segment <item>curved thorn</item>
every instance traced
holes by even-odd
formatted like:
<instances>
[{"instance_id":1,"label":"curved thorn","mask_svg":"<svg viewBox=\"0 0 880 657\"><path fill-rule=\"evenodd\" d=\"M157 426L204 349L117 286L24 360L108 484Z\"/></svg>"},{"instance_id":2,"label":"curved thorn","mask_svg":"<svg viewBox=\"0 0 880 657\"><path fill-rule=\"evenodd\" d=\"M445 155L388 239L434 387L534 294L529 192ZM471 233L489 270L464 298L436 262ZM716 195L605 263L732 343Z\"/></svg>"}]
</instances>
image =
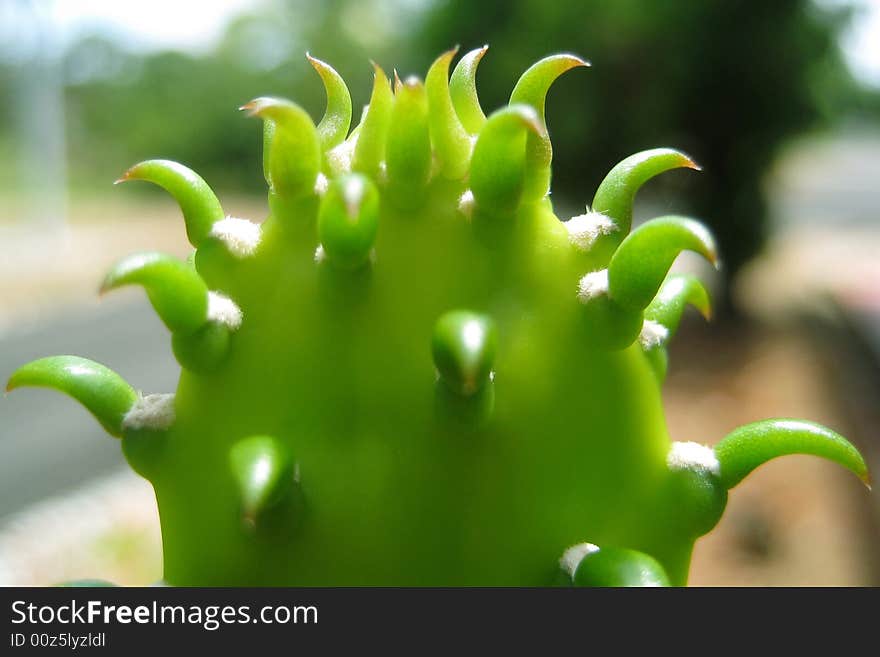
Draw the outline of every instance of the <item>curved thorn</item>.
<instances>
[{"instance_id":1,"label":"curved thorn","mask_svg":"<svg viewBox=\"0 0 880 657\"><path fill-rule=\"evenodd\" d=\"M537 111L541 121L545 123L545 100L550 87L557 78L567 71L577 67L589 67L590 63L573 54L557 54L543 58L531 66L521 75L510 96L510 104L521 103L532 106Z\"/></svg>"},{"instance_id":2,"label":"curved thorn","mask_svg":"<svg viewBox=\"0 0 880 657\"><path fill-rule=\"evenodd\" d=\"M380 165L385 157L385 148L389 127L393 96L390 84L384 72L377 64L373 63L374 69L374 83L369 105L360 124L352 160L352 170L365 173L377 180L380 173Z\"/></svg>"},{"instance_id":3,"label":"curved thorn","mask_svg":"<svg viewBox=\"0 0 880 657\"><path fill-rule=\"evenodd\" d=\"M322 246L323 252L330 261L345 268L355 268L366 263L378 233L379 193L373 182L363 174L354 173L341 176L331 182L321 202L318 219L318 235Z\"/></svg>"},{"instance_id":4,"label":"curved thorn","mask_svg":"<svg viewBox=\"0 0 880 657\"><path fill-rule=\"evenodd\" d=\"M572 68L589 66L589 63L577 56L569 54L558 54L541 59L524 72L513 89L510 99L510 104L519 103L529 105L536 110L545 129L544 135L529 135L527 142L526 169L526 181L523 195L525 199L535 201L544 198L550 190L552 151L552 144L546 132L545 109L545 100L550 87L559 76Z\"/></svg>"},{"instance_id":5,"label":"curved thorn","mask_svg":"<svg viewBox=\"0 0 880 657\"><path fill-rule=\"evenodd\" d=\"M450 62L458 50L457 46L439 56L430 67L426 77L425 85L428 99L430 132L431 138L440 166L440 173L445 177L453 180L461 178L467 173L472 145L471 139L461 122L453 105L448 79Z\"/></svg>"},{"instance_id":6,"label":"curved thorn","mask_svg":"<svg viewBox=\"0 0 880 657\"><path fill-rule=\"evenodd\" d=\"M446 313L437 320L434 327L432 342L432 353L435 366L442 380L452 389L462 395L473 395L489 380L496 353L497 337L493 322L489 317L468 311L459 310Z\"/></svg>"},{"instance_id":7,"label":"curved thorn","mask_svg":"<svg viewBox=\"0 0 880 657\"><path fill-rule=\"evenodd\" d=\"M394 130L390 132L386 148L386 166L391 200L404 207L416 207L423 199L423 190L431 174L432 156L429 129L429 116L425 87L418 78L410 77L400 85L395 97L391 115Z\"/></svg>"},{"instance_id":8,"label":"curved thorn","mask_svg":"<svg viewBox=\"0 0 880 657\"><path fill-rule=\"evenodd\" d=\"M472 135L478 134L486 121L486 117L480 105L476 88L476 74L479 63L488 49L488 44L466 53L455 67L449 80L449 91L452 103L456 113L464 128Z\"/></svg>"},{"instance_id":9,"label":"curved thorn","mask_svg":"<svg viewBox=\"0 0 880 657\"><path fill-rule=\"evenodd\" d=\"M657 293L669 269L678 255L685 250L697 252L713 263L717 264L717 253L713 238L704 225L692 219L675 216L667 216L648 221L626 237L612 257L608 268L609 296L622 306L637 310L645 309Z\"/></svg>"},{"instance_id":10,"label":"curved thorn","mask_svg":"<svg viewBox=\"0 0 880 657\"><path fill-rule=\"evenodd\" d=\"M600 547L590 543L581 543L567 549L560 560L560 567L575 587L666 587L671 585L666 571L656 559L644 553L630 549L611 547Z\"/></svg>"},{"instance_id":11,"label":"curved thorn","mask_svg":"<svg viewBox=\"0 0 880 657\"><path fill-rule=\"evenodd\" d=\"M658 148L637 153L626 158L611 169L599 186L594 197L591 210L609 216L617 225L619 230L615 236L617 240L623 239L631 228L633 204L636 192L650 179L659 174L675 168L688 168L696 170L701 169L691 158L677 150L666 148Z\"/></svg>"},{"instance_id":12,"label":"curved thorn","mask_svg":"<svg viewBox=\"0 0 880 657\"><path fill-rule=\"evenodd\" d=\"M698 278L690 274L673 274L666 278L657 294L645 310L645 316L646 320L654 321L665 327L668 332L668 339L675 335L686 306L689 304L695 307L707 321L711 319L711 303L708 291Z\"/></svg>"},{"instance_id":13,"label":"curved thorn","mask_svg":"<svg viewBox=\"0 0 880 657\"><path fill-rule=\"evenodd\" d=\"M851 471L870 488L870 478L866 464L858 450L842 436L822 425L801 420L787 419L770 419L739 427L729 434L716 445L714 451L720 465L720 479L728 489L733 488L757 467L774 458L785 455L800 454L819 456L839 464Z\"/></svg>"},{"instance_id":14,"label":"curved thorn","mask_svg":"<svg viewBox=\"0 0 880 657\"><path fill-rule=\"evenodd\" d=\"M321 162L321 148L317 131L309 115L298 105L288 100L270 97L259 97L240 107L251 115L270 121L273 125L272 129L264 129L264 137L269 134L270 142L268 153L268 177L273 190L280 196L295 197L313 193Z\"/></svg>"},{"instance_id":15,"label":"curved thorn","mask_svg":"<svg viewBox=\"0 0 880 657\"><path fill-rule=\"evenodd\" d=\"M137 392L119 375L101 364L81 357L65 355L43 358L24 365L13 373L6 386L6 392L22 387L43 387L55 389L72 397L84 406L101 424L110 435L120 438L123 432L123 419L139 398Z\"/></svg>"},{"instance_id":16,"label":"curved thorn","mask_svg":"<svg viewBox=\"0 0 880 657\"><path fill-rule=\"evenodd\" d=\"M307 59L320 76L324 85L327 98L327 104L325 112L317 127L317 131L322 150L326 152L344 141L350 127L352 116L352 102L350 93L344 80L332 66L306 53Z\"/></svg>"},{"instance_id":17,"label":"curved thorn","mask_svg":"<svg viewBox=\"0 0 880 657\"><path fill-rule=\"evenodd\" d=\"M488 119L476 141L471 162L470 184L477 208L494 213L512 213L518 208L523 194L526 160L526 138L528 134L545 135L545 130L536 111L528 105L511 105L495 112Z\"/></svg>"},{"instance_id":18,"label":"curved thorn","mask_svg":"<svg viewBox=\"0 0 880 657\"><path fill-rule=\"evenodd\" d=\"M418 78L411 77L402 83L395 97L391 115L392 124L395 128L389 134L386 149L386 164L391 200L406 207L417 206L423 199L423 191L431 172L432 156L428 122L429 116L425 87Z\"/></svg>"},{"instance_id":19,"label":"curved thorn","mask_svg":"<svg viewBox=\"0 0 880 657\"><path fill-rule=\"evenodd\" d=\"M294 485L294 466L288 450L274 437L259 435L242 439L233 445L229 453L229 463L238 488L243 513L246 521L254 525L259 515L280 500L288 489Z\"/></svg>"},{"instance_id":20,"label":"curved thorn","mask_svg":"<svg viewBox=\"0 0 880 657\"><path fill-rule=\"evenodd\" d=\"M159 317L172 332L192 333L205 324L208 316L208 290L205 283L196 271L184 262L165 254L151 252L129 256L113 266L106 276L100 289L101 293L126 285L135 284L142 285Z\"/></svg>"},{"instance_id":21,"label":"curved thorn","mask_svg":"<svg viewBox=\"0 0 880 657\"><path fill-rule=\"evenodd\" d=\"M159 185L173 196L180 207L183 214L188 238L192 245L198 247L209 232L213 224L224 217L222 208L216 196L206 182L192 170L182 164L169 160L155 159L141 162L128 169L114 184L134 180L144 180Z\"/></svg>"}]
</instances>

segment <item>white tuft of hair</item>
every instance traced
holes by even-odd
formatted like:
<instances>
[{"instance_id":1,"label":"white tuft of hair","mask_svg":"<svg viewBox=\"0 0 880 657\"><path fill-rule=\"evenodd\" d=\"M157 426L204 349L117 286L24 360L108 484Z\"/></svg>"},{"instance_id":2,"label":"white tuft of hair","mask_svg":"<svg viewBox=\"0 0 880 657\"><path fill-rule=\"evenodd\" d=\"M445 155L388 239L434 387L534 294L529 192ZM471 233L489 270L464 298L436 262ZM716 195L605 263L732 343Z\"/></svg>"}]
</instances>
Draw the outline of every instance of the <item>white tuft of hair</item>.
<instances>
[{"instance_id":1,"label":"white tuft of hair","mask_svg":"<svg viewBox=\"0 0 880 657\"><path fill-rule=\"evenodd\" d=\"M261 236L261 229L259 225L248 220L230 216L215 222L212 226L209 236L221 240L232 255L238 258L245 258L254 254L260 242Z\"/></svg>"},{"instance_id":2,"label":"white tuft of hair","mask_svg":"<svg viewBox=\"0 0 880 657\"><path fill-rule=\"evenodd\" d=\"M600 236L607 235L617 231L619 226L609 217L599 212L590 211L584 214L575 216L564 223L569 235L569 240L577 249L586 252L591 249Z\"/></svg>"},{"instance_id":3,"label":"white tuft of hair","mask_svg":"<svg viewBox=\"0 0 880 657\"><path fill-rule=\"evenodd\" d=\"M314 190L315 194L319 196L323 196L326 192L329 185L329 181L327 177L322 173L318 173L315 182Z\"/></svg>"},{"instance_id":4,"label":"white tuft of hair","mask_svg":"<svg viewBox=\"0 0 880 657\"><path fill-rule=\"evenodd\" d=\"M469 189L463 192L458 201L458 208L459 212L469 219L472 217L474 205L475 202L473 192Z\"/></svg>"},{"instance_id":5,"label":"white tuft of hair","mask_svg":"<svg viewBox=\"0 0 880 657\"><path fill-rule=\"evenodd\" d=\"M175 422L175 410L174 406L175 396L172 392L168 394L151 394L139 397L123 418L122 425L124 429L133 430L147 429L156 430L166 430Z\"/></svg>"},{"instance_id":6,"label":"white tuft of hair","mask_svg":"<svg viewBox=\"0 0 880 657\"><path fill-rule=\"evenodd\" d=\"M686 469L710 472L715 475L720 475L720 464L714 451L711 447L694 442L673 442L668 453L666 461L668 468L674 470L682 470Z\"/></svg>"},{"instance_id":7,"label":"white tuft of hair","mask_svg":"<svg viewBox=\"0 0 880 657\"><path fill-rule=\"evenodd\" d=\"M588 555L599 551L600 549L597 545L585 542L570 547L566 549L559 561L560 568L573 578L576 570L583 558Z\"/></svg>"},{"instance_id":8,"label":"white tuft of hair","mask_svg":"<svg viewBox=\"0 0 880 657\"><path fill-rule=\"evenodd\" d=\"M587 274L580 279L578 286L578 299L585 304L591 300L608 292L608 269L596 271Z\"/></svg>"},{"instance_id":9,"label":"white tuft of hair","mask_svg":"<svg viewBox=\"0 0 880 657\"><path fill-rule=\"evenodd\" d=\"M228 297L217 292L208 292L208 308L207 319L224 325L231 330L237 330L241 325L243 316L241 310L237 304Z\"/></svg>"},{"instance_id":10,"label":"white tuft of hair","mask_svg":"<svg viewBox=\"0 0 880 657\"><path fill-rule=\"evenodd\" d=\"M357 134L354 137L341 143L326 153L327 161L331 170L338 171L350 171L354 150L357 140Z\"/></svg>"},{"instance_id":11,"label":"white tuft of hair","mask_svg":"<svg viewBox=\"0 0 880 657\"><path fill-rule=\"evenodd\" d=\"M644 320L638 339L644 349L649 350L665 343L669 336L669 330L663 325L658 322L651 320Z\"/></svg>"},{"instance_id":12,"label":"white tuft of hair","mask_svg":"<svg viewBox=\"0 0 880 657\"><path fill-rule=\"evenodd\" d=\"M326 258L326 254L323 246L319 244L316 249L314 253L314 263L322 263Z\"/></svg>"}]
</instances>

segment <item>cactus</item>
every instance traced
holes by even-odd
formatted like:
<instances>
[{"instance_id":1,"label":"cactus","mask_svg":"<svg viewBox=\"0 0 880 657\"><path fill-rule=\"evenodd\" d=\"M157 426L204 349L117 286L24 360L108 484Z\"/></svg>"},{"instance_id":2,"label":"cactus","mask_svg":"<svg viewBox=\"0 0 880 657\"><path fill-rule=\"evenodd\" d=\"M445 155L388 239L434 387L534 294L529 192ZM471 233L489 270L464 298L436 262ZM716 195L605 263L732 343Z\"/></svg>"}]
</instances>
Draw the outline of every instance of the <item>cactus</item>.
<instances>
[{"instance_id":1,"label":"cactus","mask_svg":"<svg viewBox=\"0 0 880 657\"><path fill-rule=\"evenodd\" d=\"M164 188L179 202L194 255L187 263L157 252L128 256L111 269L100 290L139 284L171 333L171 347L183 370L175 394L142 394L103 365L73 356L47 357L13 372L7 389L45 385L77 399L121 445L129 464L154 486L161 519L165 581L178 585L684 585L694 541L717 525L730 490L753 469L776 456L800 452L824 457L845 466L868 484L867 465L853 446L832 430L804 421L774 418L739 428L712 447L669 439L660 402L668 345L688 304L709 317L708 291L693 275L667 275L674 258L685 249L719 263L712 235L696 220L678 216L659 217L631 230L634 194L646 181L667 170L700 168L680 151L660 147L628 157L610 170L584 214L560 221L549 198L552 150L544 115L545 95L558 75L588 63L568 53L544 58L522 74L507 105L487 117L479 105L474 80L485 47L464 55L449 76L455 49L442 54L424 79L389 77L376 65L372 96L358 126L349 132L353 104L343 79L327 63L308 57L327 89L327 109L317 126L303 109L287 99L259 97L241 108L263 121L269 216L263 224L227 216L205 180L180 163L151 159L129 169L119 181L146 180Z\"/></svg>"}]
</instances>

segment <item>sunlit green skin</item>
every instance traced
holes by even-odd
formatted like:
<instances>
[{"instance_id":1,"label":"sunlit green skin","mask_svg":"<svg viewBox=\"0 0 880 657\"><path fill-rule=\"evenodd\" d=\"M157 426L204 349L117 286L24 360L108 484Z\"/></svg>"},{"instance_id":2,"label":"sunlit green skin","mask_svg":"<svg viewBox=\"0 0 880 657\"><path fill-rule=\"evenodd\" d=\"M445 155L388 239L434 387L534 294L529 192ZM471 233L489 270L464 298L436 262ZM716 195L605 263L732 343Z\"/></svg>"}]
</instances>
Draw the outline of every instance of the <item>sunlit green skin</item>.
<instances>
[{"instance_id":1,"label":"sunlit green skin","mask_svg":"<svg viewBox=\"0 0 880 657\"><path fill-rule=\"evenodd\" d=\"M570 247L564 228L545 203L524 208L511 220L507 243L482 244L452 203L465 186L436 181L418 212L400 212L383 197L376 261L367 271L341 272L313 259L317 242L314 203L276 210L265 223L260 252L252 261L217 260L208 279L239 301L247 320L233 338L229 359L222 371L206 378L183 371L177 394L177 422L170 432L154 483L161 512L168 582L182 584L546 584L553 580L562 549L581 540L627 545L659 556L678 582L683 582L694 536L666 537L651 511L662 488L668 444L657 381L638 346L616 353L597 348L573 296L584 262ZM462 425L437 415L435 377L429 344L435 320L446 311L460 306L492 315L499 335L493 411L482 426ZM241 530L236 489L225 463L232 442L256 432L277 436L289 446L300 467L307 510L300 526L270 540Z\"/></svg>"},{"instance_id":2,"label":"sunlit green skin","mask_svg":"<svg viewBox=\"0 0 880 657\"><path fill-rule=\"evenodd\" d=\"M708 298L697 280L665 278L676 252L690 248L715 261L712 238L690 220L662 217L627 236L634 191L649 178L673 167L696 167L685 155L664 148L637 155L615 169L596 195L621 229L599 238L592 249L578 248L547 198L530 198L546 185L550 149L543 118L543 95L554 77L582 60L567 55L546 59L528 71L515 104L484 121L463 73L452 73L463 91L449 100L444 84L452 52L441 55L425 80L400 83L409 104L393 114L388 85L379 67L372 105L398 118L396 123L369 114L359 128L362 148L354 150L356 186L326 150L339 144L351 113L347 90L332 68L316 63L332 102L317 130L291 102L262 97L243 107L263 119L290 122L266 130L268 145L287 149L266 158L270 208L255 253L237 254L210 232L220 205L200 178L178 166L147 161L124 175L160 183L180 201L196 251L194 283L175 265L149 258L124 261L109 274L104 287L141 283L174 337L174 353L183 366L169 426L131 428L123 416L134 392L107 368L69 357L37 361L14 372L7 387L52 386L78 399L116 436L131 466L154 484L161 520L166 582L175 585L508 585L685 583L694 540L714 528L724 509L728 490L759 464L780 454L800 452L826 456L867 479L864 461L846 440L817 425L766 422L741 428L720 442L717 469L672 467L660 393L666 366L665 346L688 302L708 314ZM205 290L222 293L241 308L241 326L225 326L205 310ZM460 113L476 138L469 177L454 155L470 148L466 128L429 115L430 141L425 141L424 102L447 118ZM561 579L560 556L571 546L589 542L609 549L588 559ZM425 162L424 147L434 145L435 170L424 183L424 169L378 165L385 143L392 162ZM593 299L580 294L582 276L609 267L609 290ZM637 340L644 319L667 328L654 342ZM408 119L420 152L409 154L400 124ZM476 318L487 331L465 336L467 318ZM482 52L464 57L471 78ZM476 203L460 205L460 198L473 188ZM319 166L331 180L324 187L316 177Z\"/></svg>"}]
</instances>

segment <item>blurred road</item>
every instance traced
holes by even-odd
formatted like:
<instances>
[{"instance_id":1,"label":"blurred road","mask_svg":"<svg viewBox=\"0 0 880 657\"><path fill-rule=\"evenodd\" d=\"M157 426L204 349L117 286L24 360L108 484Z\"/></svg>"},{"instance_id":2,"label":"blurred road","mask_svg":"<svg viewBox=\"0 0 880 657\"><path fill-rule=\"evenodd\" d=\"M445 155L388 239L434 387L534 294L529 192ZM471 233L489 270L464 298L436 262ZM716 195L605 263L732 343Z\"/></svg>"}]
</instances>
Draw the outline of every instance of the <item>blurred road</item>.
<instances>
[{"instance_id":1,"label":"blurred road","mask_svg":"<svg viewBox=\"0 0 880 657\"><path fill-rule=\"evenodd\" d=\"M30 503L71 488L94 477L120 468L125 462L118 441L107 436L95 420L74 401L54 391L38 389L21 389L0 399L0 519ZM75 354L99 361L117 371L136 388L148 392L172 391L176 386L178 367L171 354L168 331L156 317L145 298L136 301L108 298L99 305L60 314L50 321L0 336L0 377L4 381L16 367L33 359L54 354Z\"/></svg>"}]
</instances>

